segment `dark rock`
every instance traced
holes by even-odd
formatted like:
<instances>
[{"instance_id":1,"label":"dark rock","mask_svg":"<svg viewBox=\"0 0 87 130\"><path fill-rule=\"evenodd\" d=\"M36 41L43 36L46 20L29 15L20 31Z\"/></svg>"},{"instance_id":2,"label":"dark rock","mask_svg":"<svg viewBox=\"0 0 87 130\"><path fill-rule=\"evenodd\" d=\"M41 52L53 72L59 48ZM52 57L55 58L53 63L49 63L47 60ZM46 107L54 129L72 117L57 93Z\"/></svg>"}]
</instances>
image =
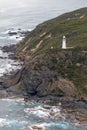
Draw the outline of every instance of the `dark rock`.
<instances>
[{"instance_id":1,"label":"dark rock","mask_svg":"<svg viewBox=\"0 0 87 130\"><path fill-rule=\"evenodd\" d=\"M8 54L8 52L15 53L16 51L16 45L11 45L9 46L5 46L1 48L3 51L3 52L7 52Z\"/></svg>"},{"instance_id":2,"label":"dark rock","mask_svg":"<svg viewBox=\"0 0 87 130\"><path fill-rule=\"evenodd\" d=\"M0 55L0 59L6 59L8 57L2 57L4 56L1 57Z\"/></svg>"},{"instance_id":3,"label":"dark rock","mask_svg":"<svg viewBox=\"0 0 87 130\"><path fill-rule=\"evenodd\" d=\"M22 28L18 28L19 32L21 29Z\"/></svg>"},{"instance_id":4,"label":"dark rock","mask_svg":"<svg viewBox=\"0 0 87 130\"><path fill-rule=\"evenodd\" d=\"M9 36L17 35L17 32L13 31L10 31L8 32Z\"/></svg>"},{"instance_id":5,"label":"dark rock","mask_svg":"<svg viewBox=\"0 0 87 130\"><path fill-rule=\"evenodd\" d=\"M4 98L8 97L8 92L5 90L0 90L0 98Z\"/></svg>"}]
</instances>

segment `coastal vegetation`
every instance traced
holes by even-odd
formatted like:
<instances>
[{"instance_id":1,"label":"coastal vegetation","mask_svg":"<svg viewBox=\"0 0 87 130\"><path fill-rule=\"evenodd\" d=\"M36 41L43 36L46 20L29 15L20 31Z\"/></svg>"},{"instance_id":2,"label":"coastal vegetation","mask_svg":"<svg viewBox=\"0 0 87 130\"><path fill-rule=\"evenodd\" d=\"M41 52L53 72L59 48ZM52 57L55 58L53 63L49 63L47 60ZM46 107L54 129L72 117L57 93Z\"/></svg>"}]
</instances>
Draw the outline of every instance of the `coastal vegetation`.
<instances>
[{"instance_id":1,"label":"coastal vegetation","mask_svg":"<svg viewBox=\"0 0 87 130\"><path fill-rule=\"evenodd\" d=\"M17 54L18 58L20 58L25 62L24 69L22 72L22 80L21 80L25 87L28 94L29 95L45 96L49 95L58 96L69 96L74 98L75 97L79 98L82 97L86 98L87 96L87 8L83 8L69 13L64 14L54 19L45 22L39 25L20 42L17 46ZM61 43L63 35L65 35L67 39L67 49L62 51L61 47Z\"/></svg>"},{"instance_id":2,"label":"coastal vegetation","mask_svg":"<svg viewBox=\"0 0 87 130\"><path fill-rule=\"evenodd\" d=\"M29 55L35 56L39 54L44 53L48 50L52 48L57 49L61 49L61 40L64 34L66 36L67 40L67 47L72 49L81 50L86 50L87 48L87 12L87 8L83 8L83 9L76 10L76 11L64 14L56 18L45 22L37 26L30 34L25 37L21 43L20 45L19 43L18 51L22 52L22 50L25 54L28 53L29 53Z\"/></svg>"},{"instance_id":3,"label":"coastal vegetation","mask_svg":"<svg viewBox=\"0 0 87 130\"><path fill-rule=\"evenodd\" d=\"M4 86L8 84L8 91L12 91L16 93L25 94L25 92L28 97L50 97L50 96L58 98L61 97L65 99L67 98L69 99L73 98L74 99L80 99L82 98L87 99L87 25L87 8L83 8L69 13L64 14L54 19L45 22L37 26L33 31L29 32L24 39L17 44L16 49L16 57L24 62L22 69L18 72L10 79L4 82L7 82L1 85L3 85ZM63 35L65 35L67 39L67 49L63 50L62 48L61 50L61 43Z\"/></svg>"}]
</instances>

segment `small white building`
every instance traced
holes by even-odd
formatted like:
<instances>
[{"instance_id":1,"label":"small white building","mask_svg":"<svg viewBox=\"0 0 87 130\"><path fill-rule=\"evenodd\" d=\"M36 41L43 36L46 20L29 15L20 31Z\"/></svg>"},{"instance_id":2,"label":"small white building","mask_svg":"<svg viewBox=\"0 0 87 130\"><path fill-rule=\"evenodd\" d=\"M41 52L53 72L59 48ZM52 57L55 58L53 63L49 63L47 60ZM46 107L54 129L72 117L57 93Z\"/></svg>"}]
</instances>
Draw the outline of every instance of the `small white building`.
<instances>
[{"instance_id":1,"label":"small white building","mask_svg":"<svg viewBox=\"0 0 87 130\"><path fill-rule=\"evenodd\" d=\"M62 49L66 49L66 38L67 37L63 36L62 43Z\"/></svg>"}]
</instances>

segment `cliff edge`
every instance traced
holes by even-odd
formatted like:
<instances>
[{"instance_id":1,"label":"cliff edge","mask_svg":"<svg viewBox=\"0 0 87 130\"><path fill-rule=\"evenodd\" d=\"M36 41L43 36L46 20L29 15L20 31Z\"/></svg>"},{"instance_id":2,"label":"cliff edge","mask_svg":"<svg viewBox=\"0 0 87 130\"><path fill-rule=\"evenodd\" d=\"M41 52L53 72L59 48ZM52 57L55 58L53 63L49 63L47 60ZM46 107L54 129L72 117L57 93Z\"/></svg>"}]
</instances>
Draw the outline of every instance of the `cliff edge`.
<instances>
[{"instance_id":1,"label":"cliff edge","mask_svg":"<svg viewBox=\"0 0 87 130\"><path fill-rule=\"evenodd\" d=\"M71 98L76 99L77 98L83 99L87 99L87 8L83 8L69 13L64 14L54 19L45 22L39 25L30 33L18 44L17 45L17 58L23 60L24 62L23 68L12 78L10 83L9 84L10 87L9 90L19 91L23 94L26 93L28 97L55 97L66 98L70 99ZM61 40L63 35L65 35L67 39L67 49L62 51L61 46Z\"/></svg>"}]
</instances>

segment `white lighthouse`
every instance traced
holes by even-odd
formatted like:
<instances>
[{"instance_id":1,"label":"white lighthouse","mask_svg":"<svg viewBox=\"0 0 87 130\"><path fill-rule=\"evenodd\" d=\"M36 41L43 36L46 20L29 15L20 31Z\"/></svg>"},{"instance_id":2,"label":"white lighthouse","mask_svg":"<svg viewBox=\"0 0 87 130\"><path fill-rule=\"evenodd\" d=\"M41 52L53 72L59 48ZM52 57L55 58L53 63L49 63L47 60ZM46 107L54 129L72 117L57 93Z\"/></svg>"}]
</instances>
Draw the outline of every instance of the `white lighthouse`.
<instances>
[{"instance_id":1,"label":"white lighthouse","mask_svg":"<svg viewBox=\"0 0 87 130\"><path fill-rule=\"evenodd\" d=\"M66 49L66 38L67 37L63 36L62 43L62 49Z\"/></svg>"}]
</instances>

